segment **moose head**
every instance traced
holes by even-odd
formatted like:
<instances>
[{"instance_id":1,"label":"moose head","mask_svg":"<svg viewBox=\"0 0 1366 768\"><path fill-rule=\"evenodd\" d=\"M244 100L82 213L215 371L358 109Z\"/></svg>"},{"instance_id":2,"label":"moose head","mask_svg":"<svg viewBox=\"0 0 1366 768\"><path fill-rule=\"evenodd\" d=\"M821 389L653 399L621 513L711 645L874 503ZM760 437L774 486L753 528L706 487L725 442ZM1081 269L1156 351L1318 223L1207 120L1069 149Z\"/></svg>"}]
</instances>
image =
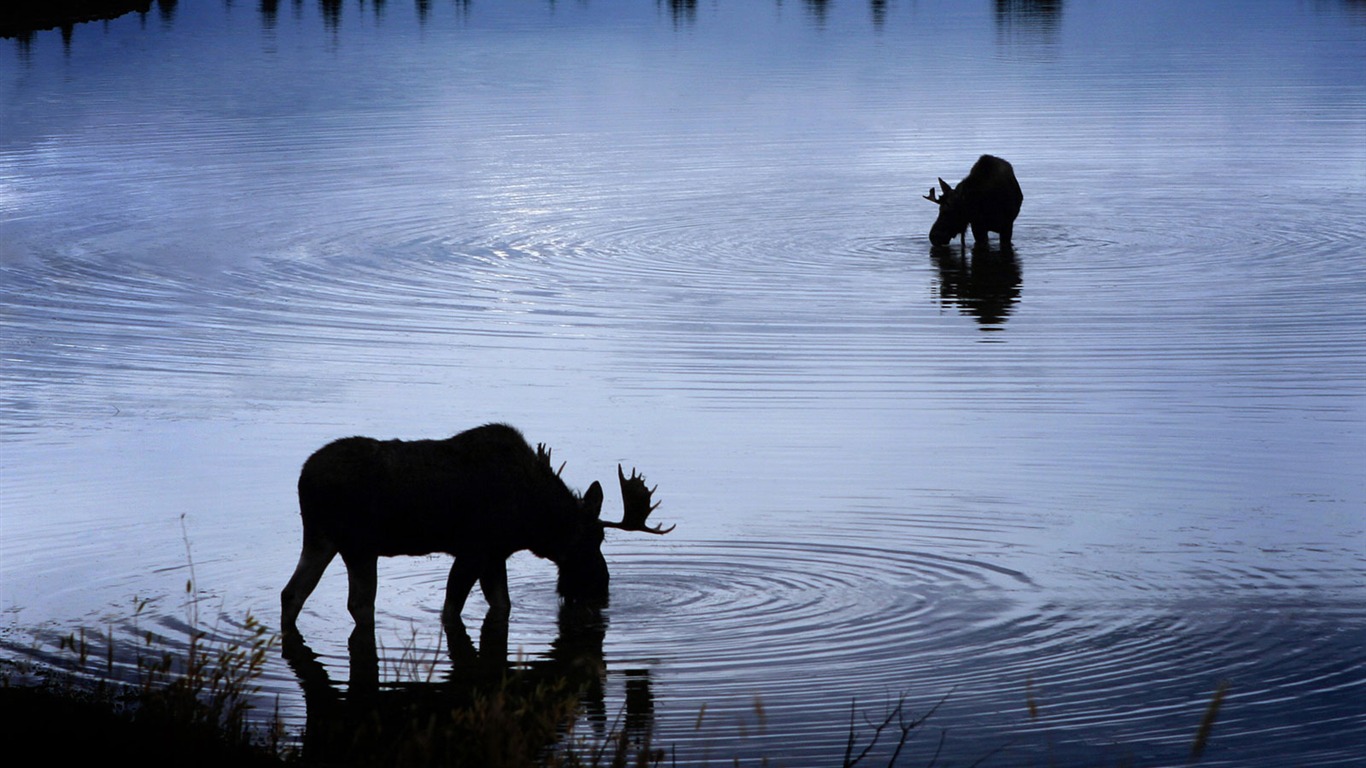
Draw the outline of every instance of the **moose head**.
<instances>
[{"instance_id":1,"label":"moose head","mask_svg":"<svg viewBox=\"0 0 1366 768\"><path fill-rule=\"evenodd\" d=\"M943 246L950 244L954 238L964 236L970 222L969 207L961 194L955 190L941 178L937 179L943 194L936 197L936 190L932 187L924 198L940 206L939 214L930 231L929 237L933 245Z\"/></svg>"},{"instance_id":2,"label":"moose head","mask_svg":"<svg viewBox=\"0 0 1366 768\"><path fill-rule=\"evenodd\" d=\"M557 591L568 602L597 602L607 599L610 577L601 548L606 528L662 535L669 533L676 527L649 526L646 521L650 514L659 506L659 502L652 503L652 496L657 487L648 487L643 477L633 468L629 479L618 464L618 475L624 510L622 520L618 522L599 520L604 491L596 480L583 495L576 524L565 541L556 561L559 568ZM551 449L538 443L536 456L546 470L552 469ZM564 468L563 463L554 472L557 478Z\"/></svg>"}]
</instances>

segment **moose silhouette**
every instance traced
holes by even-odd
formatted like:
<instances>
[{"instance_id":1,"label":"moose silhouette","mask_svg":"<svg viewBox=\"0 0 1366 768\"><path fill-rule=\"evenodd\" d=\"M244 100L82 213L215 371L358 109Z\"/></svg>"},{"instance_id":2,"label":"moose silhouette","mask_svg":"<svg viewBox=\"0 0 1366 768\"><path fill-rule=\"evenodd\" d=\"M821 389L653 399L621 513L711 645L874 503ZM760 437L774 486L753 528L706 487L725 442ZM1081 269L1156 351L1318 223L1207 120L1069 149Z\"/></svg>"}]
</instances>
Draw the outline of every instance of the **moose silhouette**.
<instances>
[{"instance_id":1,"label":"moose silhouette","mask_svg":"<svg viewBox=\"0 0 1366 768\"><path fill-rule=\"evenodd\" d=\"M373 634L378 557L444 552L454 555L442 615L444 625L462 626L460 615L470 591L478 580L491 609L506 614L510 609L505 560L523 549L558 565L558 594L567 601L607 601L610 575L601 548L606 527L664 535L674 528L647 527L646 518L659 504L650 502L654 490L633 470L629 478L617 466L625 513L620 523L599 520L604 491L596 480L581 497L570 490L551 466L551 451L541 443L533 450L519 431L505 424L487 424L442 440L382 440L350 436L330 443L312 454L303 466L297 486L303 529L303 547L296 569L281 594L283 631L297 634L297 618L330 562L340 553L349 577L348 609L356 623L356 632Z\"/></svg>"},{"instance_id":2,"label":"moose silhouette","mask_svg":"<svg viewBox=\"0 0 1366 768\"><path fill-rule=\"evenodd\" d=\"M960 244L965 247L966 230L970 227L974 236L974 248L987 246L989 231L999 232L1001 249L1010 249L1014 221L1018 216L1023 200L1023 195L1010 163L996 156L982 155L957 187L952 187L941 178L937 178L943 195L938 197L933 186L924 198L939 205L939 214L929 233L930 242L937 246L947 246L956 237L960 237Z\"/></svg>"}]
</instances>

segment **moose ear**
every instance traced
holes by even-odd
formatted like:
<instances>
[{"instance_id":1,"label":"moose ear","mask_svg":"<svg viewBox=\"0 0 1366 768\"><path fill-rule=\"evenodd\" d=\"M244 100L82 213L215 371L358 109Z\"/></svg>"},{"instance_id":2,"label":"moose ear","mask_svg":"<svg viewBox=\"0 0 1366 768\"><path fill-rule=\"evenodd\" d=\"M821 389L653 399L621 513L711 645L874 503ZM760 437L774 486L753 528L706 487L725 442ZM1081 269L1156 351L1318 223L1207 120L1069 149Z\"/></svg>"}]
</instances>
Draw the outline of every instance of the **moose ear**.
<instances>
[{"instance_id":1,"label":"moose ear","mask_svg":"<svg viewBox=\"0 0 1366 768\"><path fill-rule=\"evenodd\" d=\"M599 482L594 481L583 496L582 505L582 511L588 516L595 519L599 517L604 498L604 492Z\"/></svg>"},{"instance_id":2,"label":"moose ear","mask_svg":"<svg viewBox=\"0 0 1366 768\"><path fill-rule=\"evenodd\" d=\"M944 181L942 177L938 177L938 183L940 184L941 188L944 193L948 193L952 191L952 189L949 184Z\"/></svg>"}]
</instances>

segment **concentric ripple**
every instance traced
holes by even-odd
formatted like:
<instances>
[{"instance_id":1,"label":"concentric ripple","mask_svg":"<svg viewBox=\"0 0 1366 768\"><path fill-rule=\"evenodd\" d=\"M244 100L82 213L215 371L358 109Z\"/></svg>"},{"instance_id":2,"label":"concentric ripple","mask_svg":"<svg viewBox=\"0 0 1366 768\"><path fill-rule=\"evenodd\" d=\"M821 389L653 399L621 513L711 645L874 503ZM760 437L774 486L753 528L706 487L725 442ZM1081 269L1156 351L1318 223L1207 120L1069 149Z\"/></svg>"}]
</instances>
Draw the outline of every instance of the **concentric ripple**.
<instances>
[{"instance_id":1,"label":"concentric ripple","mask_svg":"<svg viewBox=\"0 0 1366 768\"><path fill-rule=\"evenodd\" d=\"M1366 690L1366 659L1349 651L1363 633L1312 635L1295 649L1282 642L1291 617L1279 606L1251 599L1200 611L1171 596L1135 601L1117 594L1143 590L1141 584L1111 584L1109 597L1082 603L1058 602L1024 574L967 558L947 558L924 552L771 540L704 543L663 557L641 553L616 562L610 666L651 665L668 686L670 706L666 737L683 745L687 760L705 760L708 744L691 719L702 714L744 730L752 753L801 760L830 758L848 721L851 702L873 712L905 693L922 712L944 697L943 714L960 725L973 721L1004 742L1012 731L1020 754L1093 755L1097 745L1073 736L1101 731L1152 756L1179 754L1183 738L1147 740L1154 733L1191 733L1202 707L1222 680L1248 701L1297 696L1305 708L1304 718L1340 718L1342 701ZM1281 727L1269 703L1239 709L1240 739L1255 739L1263 729ZM1295 747L1331 763L1347 753L1340 744L1317 744L1308 732ZM773 737L759 729L754 707L761 707ZM983 743L978 739L950 750L964 756Z\"/></svg>"}]
</instances>

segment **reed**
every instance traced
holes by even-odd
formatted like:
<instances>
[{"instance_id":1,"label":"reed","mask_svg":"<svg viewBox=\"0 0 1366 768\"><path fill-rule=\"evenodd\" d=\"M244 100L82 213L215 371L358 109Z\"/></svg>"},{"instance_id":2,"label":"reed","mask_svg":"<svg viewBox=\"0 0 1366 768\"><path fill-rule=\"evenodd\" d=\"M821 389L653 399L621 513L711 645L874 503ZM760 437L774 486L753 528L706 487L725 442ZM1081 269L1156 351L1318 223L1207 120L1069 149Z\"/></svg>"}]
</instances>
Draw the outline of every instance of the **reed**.
<instances>
[{"instance_id":1,"label":"reed","mask_svg":"<svg viewBox=\"0 0 1366 768\"><path fill-rule=\"evenodd\" d=\"M1190 756L1190 762L1194 763L1200 760L1207 745L1224 699L1230 685L1229 680L1223 680L1218 685L1210 700L1193 741Z\"/></svg>"},{"instance_id":2,"label":"reed","mask_svg":"<svg viewBox=\"0 0 1366 768\"><path fill-rule=\"evenodd\" d=\"M12 733L23 734L24 742L41 746L55 762L118 762L118 758L166 765L192 758L202 765L255 765L279 763L290 755L279 716L254 720L251 701L260 690L256 683L275 637L253 617L247 616L248 635L241 640L206 643L204 633L196 631L185 648L172 651L150 632L136 645L133 681L115 663L123 655L112 629L97 636L83 629L60 637L57 651L67 662L49 666L7 661L0 668L0 715Z\"/></svg>"}]
</instances>

